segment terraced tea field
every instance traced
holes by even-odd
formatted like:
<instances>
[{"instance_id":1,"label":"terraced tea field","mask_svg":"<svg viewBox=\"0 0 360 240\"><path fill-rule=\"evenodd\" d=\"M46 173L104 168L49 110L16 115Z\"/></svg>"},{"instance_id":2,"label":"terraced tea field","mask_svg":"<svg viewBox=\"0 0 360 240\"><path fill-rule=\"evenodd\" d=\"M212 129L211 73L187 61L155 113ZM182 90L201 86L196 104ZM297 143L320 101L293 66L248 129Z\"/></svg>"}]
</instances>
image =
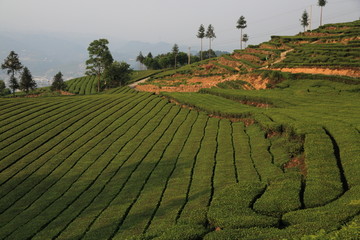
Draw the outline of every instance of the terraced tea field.
<instances>
[{"instance_id":1,"label":"terraced tea field","mask_svg":"<svg viewBox=\"0 0 360 240\"><path fill-rule=\"evenodd\" d=\"M279 44L277 38L273 42L266 43L260 50L236 53L212 61L217 67L208 69L209 75L221 78L230 72L240 78L249 72L265 79L272 85L267 90L242 90L254 88L251 83L238 79L223 81L215 87L201 90L197 93L163 93L159 95L136 91L127 87L113 89L100 94L94 94L95 77L84 77L68 82L69 91L78 94L74 96L28 98L0 98L0 239L261 239L360 239L360 79L355 77L297 73L284 73L267 68L263 54L270 53L278 57L289 47L295 48L288 56L294 59L292 68L298 67L299 52L324 56L329 49L327 44L297 46ZM177 70L162 72L138 72L134 79L145 78L154 75L153 80L177 81L185 75L191 76L193 70L208 71L200 63ZM346 65L346 59L356 57L358 43L348 41L344 44L334 43L343 55L341 66L350 66L353 71L359 71L357 63ZM353 48L347 56L346 46ZM350 29L348 35L354 36L354 29ZM332 61L325 66L336 67ZM320 31L338 31L325 28ZM345 25L357 26L358 22ZM289 42L300 40L292 37ZM232 62L241 64L231 67ZM287 62L283 60L277 67Z\"/></svg>"},{"instance_id":2,"label":"terraced tea field","mask_svg":"<svg viewBox=\"0 0 360 240\"><path fill-rule=\"evenodd\" d=\"M239 95L239 91L229 90L210 90L205 94L180 94L197 105L202 101L212 101L212 107L222 106L218 112L236 111L244 117L254 116L258 123L245 126L243 122L232 122L226 119L212 118L201 112L180 107L157 96L124 88L113 94L30 99L1 99L0 190L0 238L5 239L111 239L121 239L142 234L148 237L161 236L166 239L203 236L207 239L221 239L222 235L239 237L264 236L289 238L313 233L321 229L335 230L354 218L359 218L360 118L359 93L345 92L349 85L324 81L307 81L297 80L287 89L262 91L260 96L267 97L280 107L258 108L249 106L224 98L218 101L221 94ZM305 163L299 163L299 167L286 167L286 163L302 154L304 147ZM250 98L260 91L241 91ZM305 170L298 170L302 164L307 165ZM213 231L216 227L223 231Z\"/></svg>"}]
</instances>

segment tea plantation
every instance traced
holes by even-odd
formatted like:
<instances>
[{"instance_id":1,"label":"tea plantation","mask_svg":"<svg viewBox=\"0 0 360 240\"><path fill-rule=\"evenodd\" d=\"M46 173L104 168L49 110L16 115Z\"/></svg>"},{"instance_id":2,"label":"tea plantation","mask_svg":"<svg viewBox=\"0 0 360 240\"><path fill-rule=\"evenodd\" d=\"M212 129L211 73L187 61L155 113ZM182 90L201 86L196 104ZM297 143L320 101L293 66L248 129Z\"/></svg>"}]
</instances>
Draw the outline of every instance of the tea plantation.
<instances>
[{"instance_id":1,"label":"tea plantation","mask_svg":"<svg viewBox=\"0 0 360 240\"><path fill-rule=\"evenodd\" d=\"M254 73L282 79L271 88L264 90L240 90L238 86L245 83L239 80L232 84L224 84L195 93L163 93L159 95L136 91L127 87L117 88L101 94L94 94L94 76L72 80L68 90L79 94L72 96L28 98L0 98L0 239L359 239L360 233L360 79L354 77L283 73L257 68ZM322 43L315 51L329 51ZM349 56L357 58L355 47ZM357 71L358 64L347 64ZM288 57L296 58L297 50ZM146 73L139 78L150 76Z\"/></svg>"}]
</instances>

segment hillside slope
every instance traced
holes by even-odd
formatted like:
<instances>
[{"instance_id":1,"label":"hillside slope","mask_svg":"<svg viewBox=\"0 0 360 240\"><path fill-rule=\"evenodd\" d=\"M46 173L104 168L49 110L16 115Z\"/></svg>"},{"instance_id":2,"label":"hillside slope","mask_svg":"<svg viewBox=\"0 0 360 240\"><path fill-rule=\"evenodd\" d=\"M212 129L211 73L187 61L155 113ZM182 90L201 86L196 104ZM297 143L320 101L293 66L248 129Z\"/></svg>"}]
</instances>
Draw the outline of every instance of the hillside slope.
<instances>
[{"instance_id":1,"label":"hillside slope","mask_svg":"<svg viewBox=\"0 0 360 240\"><path fill-rule=\"evenodd\" d=\"M296 36L272 36L271 41L254 46L250 46L244 50L235 50L233 54L227 55L186 66L177 70L169 71L153 77L152 81L138 87L139 90L155 92L167 91L168 92L196 92L203 88L207 88L215 86L220 83L232 81L243 82L238 87L244 89L263 89L268 88L277 83L275 80L259 74L259 70L278 71L296 73L304 73L342 76L360 78L360 21L355 21L350 23L332 24L325 25L318 29L311 32L302 33Z\"/></svg>"}]
</instances>

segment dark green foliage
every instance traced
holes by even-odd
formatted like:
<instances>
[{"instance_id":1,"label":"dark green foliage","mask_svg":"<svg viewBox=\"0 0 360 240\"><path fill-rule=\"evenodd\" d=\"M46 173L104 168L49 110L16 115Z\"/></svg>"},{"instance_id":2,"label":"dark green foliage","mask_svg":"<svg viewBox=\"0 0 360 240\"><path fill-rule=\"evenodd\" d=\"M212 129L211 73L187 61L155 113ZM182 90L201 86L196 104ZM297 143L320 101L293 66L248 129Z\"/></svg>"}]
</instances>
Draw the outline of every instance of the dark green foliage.
<instances>
[{"instance_id":1,"label":"dark green foliage","mask_svg":"<svg viewBox=\"0 0 360 240\"><path fill-rule=\"evenodd\" d=\"M0 95L4 95L5 90L6 86L4 81L2 80L0 80Z\"/></svg>"},{"instance_id":2,"label":"dark green foliage","mask_svg":"<svg viewBox=\"0 0 360 240\"><path fill-rule=\"evenodd\" d=\"M124 86L126 83L130 81L132 72L132 69L130 69L130 65L125 62L118 63L120 62L114 61L107 69L106 68L102 77L102 84L104 88L111 88Z\"/></svg>"},{"instance_id":3,"label":"dark green foliage","mask_svg":"<svg viewBox=\"0 0 360 240\"><path fill-rule=\"evenodd\" d=\"M52 85L51 86L51 91L58 91L63 90L64 92L67 88L67 86L62 77L63 77L63 76L61 72L58 73L54 76Z\"/></svg>"},{"instance_id":4,"label":"dark green foliage","mask_svg":"<svg viewBox=\"0 0 360 240\"><path fill-rule=\"evenodd\" d=\"M242 40L245 44L245 49L246 47L246 43L247 43L249 39L249 35L248 34L244 34L242 38Z\"/></svg>"},{"instance_id":5,"label":"dark green foliage","mask_svg":"<svg viewBox=\"0 0 360 240\"><path fill-rule=\"evenodd\" d=\"M174 67L174 64L175 56L173 52L169 52L169 53L159 55L154 57L150 54L146 57L145 58L143 62L145 66L149 69L154 70L165 69ZM178 52L176 56L178 56L176 58L177 66L184 66L189 63L188 62L188 56L186 53L182 52ZM194 63L200 61L200 58L196 56L191 56L191 63Z\"/></svg>"},{"instance_id":6,"label":"dark green foliage","mask_svg":"<svg viewBox=\"0 0 360 240\"><path fill-rule=\"evenodd\" d=\"M18 90L20 86L17 80L14 76L10 76L9 86L12 91L15 97L15 92L17 88Z\"/></svg>"},{"instance_id":7,"label":"dark green foliage","mask_svg":"<svg viewBox=\"0 0 360 240\"><path fill-rule=\"evenodd\" d=\"M31 73L27 67L25 67L21 75L20 83L19 88L25 92L26 93L28 93L30 90L34 90L37 86L36 82L33 79Z\"/></svg>"},{"instance_id":8,"label":"dark green foliage","mask_svg":"<svg viewBox=\"0 0 360 240\"><path fill-rule=\"evenodd\" d=\"M2 80L0 80L0 96L2 96L7 95L11 93L10 89L6 88L5 82Z\"/></svg>"},{"instance_id":9,"label":"dark green foliage","mask_svg":"<svg viewBox=\"0 0 360 240\"><path fill-rule=\"evenodd\" d=\"M8 56L4 61L5 62L1 65L1 69L6 70L7 70L7 74L13 76L23 68L23 67L19 59L18 54L17 54L13 51L11 51Z\"/></svg>"},{"instance_id":10,"label":"dark green foliage","mask_svg":"<svg viewBox=\"0 0 360 240\"><path fill-rule=\"evenodd\" d=\"M136 61L140 63L140 70L142 70L142 67L144 63L145 58L142 53L141 50L138 56L137 55Z\"/></svg>"},{"instance_id":11,"label":"dark green foliage","mask_svg":"<svg viewBox=\"0 0 360 240\"><path fill-rule=\"evenodd\" d=\"M18 54L17 54L13 51L11 51L8 56L4 61L5 62L1 65L1 69L3 70L7 70L7 74L10 75L9 86L15 96L15 90L19 88L20 87L18 82L15 76L16 73L20 72L23 67L19 59Z\"/></svg>"},{"instance_id":12,"label":"dark green foliage","mask_svg":"<svg viewBox=\"0 0 360 240\"><path fill-rule=\"evenodd\" d=\"M86 75L95 75L98 77L97 86L97 91L100 92L100 80L101 76L107 67L108 68L113 62L113 58L107 45L109 44L109 43L107 39L98 39L100 40L95 40L91 42L88 48L89 55L89 59L86 62L86 68L87 70Z\"/></svg>"},{"instance_id":13,"label":"dark green foliage","mask_svg":"<svg viewBox=\"0 0 360 240\"><path fill-rule=\"evenodd\" d=\"M304 29L304 33L306 28L309 24L309 16L306 10L305 9L300 20L301 24L301 27L302 25Z\"/></svg>"}]
</instances>

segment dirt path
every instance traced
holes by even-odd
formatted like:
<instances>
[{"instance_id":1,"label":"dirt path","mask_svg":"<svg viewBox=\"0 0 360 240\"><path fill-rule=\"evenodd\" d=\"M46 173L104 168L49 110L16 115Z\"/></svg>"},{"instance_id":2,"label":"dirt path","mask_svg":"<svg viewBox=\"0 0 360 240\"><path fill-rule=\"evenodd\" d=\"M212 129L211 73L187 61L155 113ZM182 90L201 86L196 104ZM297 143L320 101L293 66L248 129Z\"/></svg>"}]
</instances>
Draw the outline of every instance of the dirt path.
<instances>
[{"instance_id":1,"label":"dirt path","mask_svg":"<svg viewBox=\"0 0 360 240\"><path fill-rule=\"evenodd\" d=\"M129 87L135 89L138 84L146 82L149 78L145 78L145 79L140 80L128 85Z\"/></svg>"},{"instance_id":2,"label":"dirt path","mask_svg":"<svg viewBox=\"0 0 360 240\"><path fill-rule=\"evenodd\" d=\"M288 50L284 52L281 53L280 58L281 59L279 59L273 63L271 64L276 64L283 61L286 57L287 54L295 50L293 49L289 49L291 50Z\"/></svg>"}]
</instances>

